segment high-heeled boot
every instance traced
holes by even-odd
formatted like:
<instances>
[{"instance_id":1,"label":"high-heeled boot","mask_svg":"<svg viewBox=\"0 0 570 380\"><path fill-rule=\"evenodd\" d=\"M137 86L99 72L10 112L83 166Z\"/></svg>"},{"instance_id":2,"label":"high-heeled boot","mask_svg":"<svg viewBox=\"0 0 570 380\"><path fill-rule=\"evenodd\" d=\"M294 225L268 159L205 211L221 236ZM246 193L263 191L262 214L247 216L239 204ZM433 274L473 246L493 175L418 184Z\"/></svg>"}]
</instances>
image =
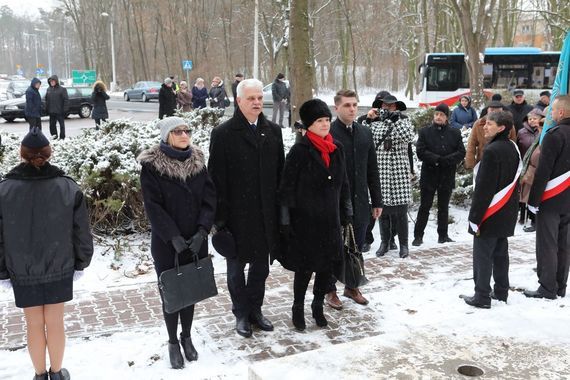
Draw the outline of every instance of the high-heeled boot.
<instances>
[{"instance_id":1,"label":"high-heeled boot","mask_svg":"<svg viewBox=\"0 0 570 380\"><path fill-rule=\"evenodd\" d=\"M317 326L321 327L325 327L329 324L328 323L324 315L323 308L324 299L324 295L320 296L315 296L311 305L312 313L313 318L314 318L317 325Z\"/></svg>"},{"instance_id":2,"label":"high-heeled boot","mask_svg":"<svg viewBox=\"0 0 570 380\"><path fill-rule=\"evenodd\" d=\"M300 331L304 331L306 327L305 319L304 318L304 304L302 303L298 304L294 303L292 307L292 322L296 329Z\"/></svg>"},{"instance_id":3,"label":"high-heeled boot","mask_svg":"<svg viewBox=\"0 0 570 380\"><path fill-rule=\"evenodd\" d=\"M186 337L181 334L180 335L180 340L184 353L185 356L188 361L196 361L198 358L198 354L194 346L190 335Z\"/></svg>"}]
</instances>

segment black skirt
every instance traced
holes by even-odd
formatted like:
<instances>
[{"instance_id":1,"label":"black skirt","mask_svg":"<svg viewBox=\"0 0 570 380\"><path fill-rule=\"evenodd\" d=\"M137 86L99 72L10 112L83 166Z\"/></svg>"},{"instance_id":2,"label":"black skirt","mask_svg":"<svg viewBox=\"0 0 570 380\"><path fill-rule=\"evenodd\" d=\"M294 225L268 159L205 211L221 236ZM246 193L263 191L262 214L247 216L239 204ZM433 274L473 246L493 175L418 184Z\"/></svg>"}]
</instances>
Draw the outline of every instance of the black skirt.
<instances>
[{"instance_id":1,"label":"black skirt","mask_svg":"<svg viewBox=\"0 0 570 380\"><path fill-rule=\"evenodd\" d=\"M32 307L65 302L72 300L73 296L73 276L54 282L42 284L25 286L13 284L13 288L15 299L15 303L17 307L22 308Z\"/></svg>"}]
</instances>

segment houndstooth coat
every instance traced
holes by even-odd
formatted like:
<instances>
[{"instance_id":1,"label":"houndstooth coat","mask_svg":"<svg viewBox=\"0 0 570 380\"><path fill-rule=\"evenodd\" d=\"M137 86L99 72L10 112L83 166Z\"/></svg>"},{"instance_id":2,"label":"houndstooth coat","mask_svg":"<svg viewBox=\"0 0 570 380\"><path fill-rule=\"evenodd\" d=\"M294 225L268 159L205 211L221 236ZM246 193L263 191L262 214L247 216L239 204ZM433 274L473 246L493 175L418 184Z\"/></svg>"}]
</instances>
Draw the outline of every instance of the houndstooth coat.
<instances>
[{"instance_id":1,"label":"houndstooth coat","mask_svg":"<svg viewBox=\"0 0 570 380\"><path fill-rule=\"evenodd\" d=\"M388 119L371 123L370 128L373 135L373 140L375 145L380 176L380 181L382 192L384 205L389 206L406 205L412 202L411 196L410 165L408 157L408 144L412 141L413 135L413 128L410 121L407 117L403 116L395 123ZM380 143L383 137L389 129L390 125L394 125L389 137L392 141L392 146L390 150L385 150L384 143Z\"/></svg>"}]
</instances>

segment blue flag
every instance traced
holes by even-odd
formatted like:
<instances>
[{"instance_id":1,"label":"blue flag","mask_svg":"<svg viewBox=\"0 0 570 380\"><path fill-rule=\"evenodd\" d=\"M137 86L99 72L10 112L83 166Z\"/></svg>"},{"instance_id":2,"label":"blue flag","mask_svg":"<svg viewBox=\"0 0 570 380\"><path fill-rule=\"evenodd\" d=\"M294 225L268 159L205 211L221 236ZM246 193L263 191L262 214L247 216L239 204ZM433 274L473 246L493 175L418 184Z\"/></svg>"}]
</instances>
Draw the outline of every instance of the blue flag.
<instances>
[{"instance_id":1,"label":"blue flag","mask_svg":"<svg viewBox=\"0 0 570 380\"><path fill-rule=\"evenodd\" d=\"M558 70L557 73L551 94L551 105L556 96L568 94L570 64L570 31L568 31L565 39L563 45L558 66ZM554 122L551 116L552 112L549 106L544 126L540 138L540 143L542 143L545 134L550 128L554 126Z\"/></svg>"}]
</instances>

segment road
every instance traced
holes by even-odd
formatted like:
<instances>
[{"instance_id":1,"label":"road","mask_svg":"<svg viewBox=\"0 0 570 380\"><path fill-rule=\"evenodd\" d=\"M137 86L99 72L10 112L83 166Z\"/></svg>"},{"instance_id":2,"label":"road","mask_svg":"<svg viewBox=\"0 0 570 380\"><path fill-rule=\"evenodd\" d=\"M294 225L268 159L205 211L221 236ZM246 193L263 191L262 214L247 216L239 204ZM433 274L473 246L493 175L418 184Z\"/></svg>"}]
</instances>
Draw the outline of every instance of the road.
<instances>
[{"instance_id":1,"label":"road","mask_svg":"<svg viewBox=\"0 0 570 380\"><path fill-rule=\"evenodd\" d=\"M147 103L132 101L128 102L118 99L112 99L107 102L107 106L111 120L122 118L129 118L135 121L150 121L155 119L158 114L158 101L151 101ZM94 128L95 124L93 119L82 119L76 115L72 115L65 121L66 133L66 137L73 137L79 135L82 129L89 128ZM28 132L28 123L22 119L18 119L10 124L3 119L0 119L0 129L7 132L15 133L23 137ZM49 117L42 117L42 124L43 131L49 133ZM264 106L264 113L266 117L271 118L273 112L271 106ZM233 114L233 104L225 110L228 116ZM359 115L367 111L367 107L359 107Z\"/></svg>"}]
</instances>

